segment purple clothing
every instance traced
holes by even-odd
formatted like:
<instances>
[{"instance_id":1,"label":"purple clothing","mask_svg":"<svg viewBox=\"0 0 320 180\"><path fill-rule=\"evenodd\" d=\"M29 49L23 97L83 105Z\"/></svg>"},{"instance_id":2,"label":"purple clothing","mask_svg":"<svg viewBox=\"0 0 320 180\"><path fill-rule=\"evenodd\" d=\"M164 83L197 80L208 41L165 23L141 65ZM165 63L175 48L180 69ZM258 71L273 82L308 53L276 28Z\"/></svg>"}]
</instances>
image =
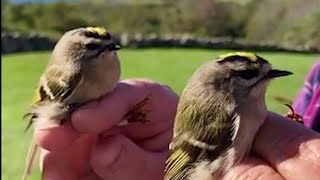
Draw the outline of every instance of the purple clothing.
<instances>
[{"instance_id":1,"label":"purple clothing","mask_svg":"<svg viewBox=\"0 0 320 180\"><path fill-rule=\"evenodd\" d=\"M303 88L300 92L293 105L295 111L303 117L304 123L306 126L318 132L320 132L320 60L314 64L305 81L304 87Z\"/></svg>"}]
</instances>

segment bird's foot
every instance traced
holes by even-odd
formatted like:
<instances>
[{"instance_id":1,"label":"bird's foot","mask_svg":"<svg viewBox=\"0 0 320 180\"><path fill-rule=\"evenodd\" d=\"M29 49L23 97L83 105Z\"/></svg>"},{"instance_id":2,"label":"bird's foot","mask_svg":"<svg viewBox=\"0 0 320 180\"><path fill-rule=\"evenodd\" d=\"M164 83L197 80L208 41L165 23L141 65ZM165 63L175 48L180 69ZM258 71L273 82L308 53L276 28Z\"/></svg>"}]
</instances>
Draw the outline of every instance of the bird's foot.
<instances>
[{"instance_id":1,"label":"bird's foot","mask_svg":"<svg viewBox=\"0 0 320 180\"><path fill-rule=\"evenodd\" d=\"M303 117L300 115L296 113L295 112L292 106L288 104L284 104L291 110L289 112L285 114L285 118L286 117L290 119L300 123L303 124Z\"/></svg>"},{"instance_id":2,"label":"bird's foot","mask_svg":"<svg viewBox=\"0 0 320 180\"><path fill-rule=\"evenodd\" d=\"M65 107L65 112L64 117L60 118L62 119L59 124L62 125L66 122L66 121L71 119L71 116L72 112L73 112L83 104L77 103L73 103L75 104L70 104Z\"/></svg>"},{"instance_id":3,"label":"bird's foot","mask_svg":"<svg viewBox=\"0 0 320 180\"><path fill-rule=\"evenodd\" d=\"M146 109L147 105L146 107L147 102L148 104L149 98L147 97L136 105L135 106L133 109L128 112L125 116L125 118L128 122L129 123L136 122L140 122L145 123L150 122L147 118L147 113L151 110Z\"/></svg>"}]
</instances>

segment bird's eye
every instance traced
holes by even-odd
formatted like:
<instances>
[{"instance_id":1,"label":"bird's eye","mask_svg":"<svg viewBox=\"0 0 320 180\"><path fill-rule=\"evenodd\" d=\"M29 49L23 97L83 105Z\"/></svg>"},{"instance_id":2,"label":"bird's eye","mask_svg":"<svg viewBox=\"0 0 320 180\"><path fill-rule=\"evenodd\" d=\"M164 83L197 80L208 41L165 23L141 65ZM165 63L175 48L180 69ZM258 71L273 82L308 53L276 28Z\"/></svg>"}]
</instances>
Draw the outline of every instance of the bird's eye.
<instances>
[{"instance_id":1,"label":"bird's eye","mask_svg":"<svg viewBox=\"0 0 320 180\"><path fill-rule=\"evenodd\" d=\"M245 71L240 71L239 74L240 77L244 79L248 79L246 80L251 79L255 77L258 76L258 71L254 70L243 70Z\"/></svg>"},{"instance_id":2,"label":"bird's eye","mask_svg":"<svg viewBox=\"0 0 320 180\"><path fill-rule=\"evenodd\" d=\"M102 47L98 44L94 43L87 43L89 44L85 44L86 48L90 50L96 50L101 48Z\"/></svg>"}]
</instances>

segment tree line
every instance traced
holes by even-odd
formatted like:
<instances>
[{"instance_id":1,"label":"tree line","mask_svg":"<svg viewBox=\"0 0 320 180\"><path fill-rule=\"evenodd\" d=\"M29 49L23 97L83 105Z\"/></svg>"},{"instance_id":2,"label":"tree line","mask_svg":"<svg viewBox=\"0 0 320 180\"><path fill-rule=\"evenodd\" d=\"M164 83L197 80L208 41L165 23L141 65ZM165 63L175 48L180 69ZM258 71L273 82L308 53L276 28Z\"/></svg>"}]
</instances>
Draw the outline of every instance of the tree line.
<instances>
[{"instance_id":1,"label":"tree line","mask_svg":"<svg viewBox=\"0 0 320 180\"><path fill-rule=\"evenodd\" d=\"M112 33L143 33L170 34L180 34L185 33L201 37L218 37L240 39L250 42L267 42L286 45L287 44L301 46L320 46L320 0L314 0L204 0L146 0L140 1L136 0L126 1L106 0L108 1L96 0L86 1L82 0L76 1L56 1L52 3L35 3L14 4L6 0L0 2L2 3L2 30L13 31L34 31L43 33L54 37L58 37L64 32L75 27L84 26L100 25L109 28Z\"/></svg>"}]
</instances>

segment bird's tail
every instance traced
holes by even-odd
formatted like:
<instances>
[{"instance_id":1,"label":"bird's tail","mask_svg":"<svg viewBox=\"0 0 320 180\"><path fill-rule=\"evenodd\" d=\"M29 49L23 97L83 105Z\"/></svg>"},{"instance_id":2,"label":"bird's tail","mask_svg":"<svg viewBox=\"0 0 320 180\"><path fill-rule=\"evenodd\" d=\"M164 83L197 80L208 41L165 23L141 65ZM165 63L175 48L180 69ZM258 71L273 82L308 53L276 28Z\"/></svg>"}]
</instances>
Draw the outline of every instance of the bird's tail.
<instances>
[{"instance_id":1,"label":"bird's tail","mask_svg":"<svg viewBox=\"0 0 320 180\"><path fill-rule=\"evenodd\" d=\"M23 175L21 180L26 180L30 175L32 171L36 157L39 148L37 144L36 145L35 141L33 137L32 140L30 144L29 151L27 156L26 163L24 170Z\"/></svg>"},{"instance_id":2,"label":"bird's tail","mask_svg":"<svg viewBox=\"0 0 320 180\"><path fill-rule=\"evenodd\" d=\"M29 111L25 114L24 119L28 118L30 120L25 130L25 132L30 128L33 123L36 127L38 127L47 128L59 126L63 121L68 118L70 114L67 108L65 108L64 104L60 102L44 102L40 105L36 106L32 106ZM35 140L34 136L30 144L29 151L27 155L26 163L22 178L22 180L26 180L29 175L31 174L34 164L34 162L38 153L39 148L35 141Z\"/></svg>"}]
</instances>

